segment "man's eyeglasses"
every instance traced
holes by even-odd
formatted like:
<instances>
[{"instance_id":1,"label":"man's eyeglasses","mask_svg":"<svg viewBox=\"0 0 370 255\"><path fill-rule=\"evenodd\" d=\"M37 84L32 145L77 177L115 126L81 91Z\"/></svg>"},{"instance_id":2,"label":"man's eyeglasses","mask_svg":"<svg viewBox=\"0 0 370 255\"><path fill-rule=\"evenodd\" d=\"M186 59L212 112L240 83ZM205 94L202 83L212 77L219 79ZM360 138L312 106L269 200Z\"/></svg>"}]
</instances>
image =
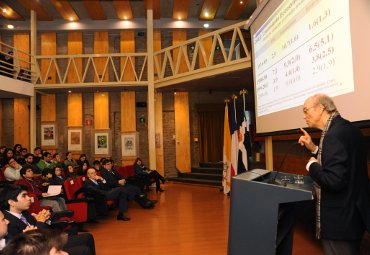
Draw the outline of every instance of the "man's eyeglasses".
<instances>
[{"instance_id":1,"label":"man's eyeglasses","mask_svg":"<svg viewBox=\"0 0 370 255\"><path fill-rule=\"evenodd\" d=\"M305 114L311 109L316 107L318 105L314 105L310 107L304 107L303 110L304 115Z\"/></svg>"}]
</instances>

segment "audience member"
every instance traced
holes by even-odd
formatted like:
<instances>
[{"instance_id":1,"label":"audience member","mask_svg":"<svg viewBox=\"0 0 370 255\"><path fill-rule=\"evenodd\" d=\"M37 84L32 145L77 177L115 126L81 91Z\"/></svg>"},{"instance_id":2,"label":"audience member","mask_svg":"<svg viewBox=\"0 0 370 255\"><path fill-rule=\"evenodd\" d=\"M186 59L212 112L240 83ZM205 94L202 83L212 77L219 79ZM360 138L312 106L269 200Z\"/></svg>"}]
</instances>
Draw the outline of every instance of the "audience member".
<instances>
[{"instance_id":1,"label":"audience member","mask_svg":"<svg viewBox=\"0 0 370 255\"><path fill-rule=\"evenodd\" d=\"M63 251L63 248L67 242L68 238L67 234L59 230L39 229L35 229L26 232L17 236L10 241L6 246L3 251L2 255L68 255L68 253Z\"/></svg>"},{"instance_id":2,"label":"audience member","mask_svg":"<svg viewBox=\"0 0 370 255\"><path fill-rule=\"evenodd\" d=\"M8 164L9 159L14 158L14 153L12 149L10 148L6 148L3 153L2 162L1 161L1 166L4 167Z\"/></svg>"},{"instance_id":3,"label":"audience member","mask_svg":"<svg viewBox=\"0 0 370 255\"><path fill-rule=\"evenodd\" d=\"M5 218L9 221L7 238L8 240L12 239L23 232L28 226L35 226L40 229L49 229L48 225L45 223L50 217L50 212L46 210L43 210L37 214L31 214L27 211L29 208L31 203L31 199L28 195L27 191L21 186L13 185L7 185L0 194L0 198L1 208ZM94 239L92 235L88 233L76 235L69 235L64 250L72 255L95 255L95 248Z\"/></svg>"},{"instance_id":4,"label":"audience member","mask_svg":"<svg viewBox=\"0 0 370 255\"><path fill-rule=\"evenodd\" d=\"M138 157L135 161L134 166L135 174L138 178L143 180L147 188L152 184L152 180L153 178L156 184L156 190L157 192L161 192L165 191L160 187L160 180L164 185L165 181L165 178L159 174L156 170L151 170L146 167L142 162L143 161L139 158Z\"/></svg>"},{"instance_id":5,"label":"audience member","mask_svg":"<svg viewBox=\"0 0 370 255\"><path fill-rule=\"evenodd\" d=\"M60 153L55 153L53 156L53 160L52 160L56 165L57 166L61 168L64 168L64 163L62 159L62 157Z\"/></svg>"},{"instance_id":6,"label":"audience member","mask_svg":"<svg viewBox=\"0 0 370 255\"><path fill-rule=\"evenodd\" d=\"M64 199L60 197L54 196L48 196L50 195L45 192L45 189L39 181L33 179L33 172L31 168L22 168L20 172L23 178L16 183L25 187L26 187L28 192L31 192L38 196L39 200L41 206L50 206L54 212L62 211L67 210L66 204ZM46 186L48 185L43 185Z\"/></svg>"},{"instance_id":7,"label":"audience member","mask_svg":"<svg viewBox=\"0 0 370 255\"><path fill-rule=\"evenodd\" d=\"M5 177L7 181L9 181L13 182L21 179L20 171L22 168L22 166L18 164L14 158L10 158L8 161L8 168L7 166L4 172L4 177Z\"/></svg>"},{"instance_id":8,"label":"audience member","mask_svg":"<svg viewBox=\"0 0 370 255\"><path fill-rule=\"evenodd\" d=\"M40 170L43 171L45 169L53 169L56 165L56 163L52 162L52 157L50 152L45 151L44 153L43 151L43 159L39 161L37 165Z\"/></svg>"},{"instance_id":9,"label":"audience member","mask_svg":"<svg viewBox=\"0 0 370 255\"><path fill-rule=\"evenodd\" d=\"M34 154L33 152L34 158L33 160L34 164L39 164L37 163L41 160L42 156L41 148L39 147L35 147L34 150Z\"/></svg>"},{"instance_id":10,"label":"audience member","mask_svg":"<svg viewBox=\"0 0 370 255\"><path fill-rule=\"evenodd\" d=\"M65 166L69 166L70 165L74 167L78 167L78 166L77 162L73 159L73 154L70 152L68 152L67 151L66 156L64 163Z\"/></svg>"},{"instance_id":11,"label":"audience member","mask_svg":"<svg viewBox=\"0 0 370 255\"><path fill-rule=\"evenodd\" d=\"M41 172L39 168L35 165L33 161L34 159L34 155L30 153L27 153L25 156L25 164L21 167L27 168L31 168L33 170L34 176L35 177L37 177L41 175Z\"/></svg>"}]
</instances>

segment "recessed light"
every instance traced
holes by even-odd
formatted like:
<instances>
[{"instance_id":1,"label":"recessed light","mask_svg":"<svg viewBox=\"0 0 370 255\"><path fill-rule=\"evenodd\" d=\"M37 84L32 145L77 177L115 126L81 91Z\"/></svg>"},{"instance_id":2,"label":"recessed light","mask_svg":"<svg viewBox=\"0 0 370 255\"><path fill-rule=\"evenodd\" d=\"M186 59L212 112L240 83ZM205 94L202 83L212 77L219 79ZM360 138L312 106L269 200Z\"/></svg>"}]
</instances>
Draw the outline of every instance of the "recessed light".
<instances>
[{"instance_id":1,"label":"recessed light","mask_svg":"<svg viewBox=\"0 0 370 255\"><path fill-rule=\"evenodd\" d=\"M71 21L75 20L71 17L68 19Z\"/></svg>"},{"instance_id":2,"label":"recessed light","mask_svg":"<svg viewBox=\"0 0 370 255\"><path fill-rule=\"evenodd\" d=\"M14 25L10 24L6 26L8 27L6 28L10 29L14 29Z\"/></svg>"},{"instance_id":3,"label":"recessed light","mask_svg":"<svg viewBox=\"0 0 370 255\"><path fill-rule=\"evenodd\" d=\"M179 15L178 20L182 20L182 19Z\"/></svg>"},{"instance_id":4,"label":"recessed light","mask_svg":"<svg viewBox=\"0 0 370 255\"><path fill-rule=\"evenodd\" d=\"M240 4L243 4L245 2L241 1L240 0Z\"/></svg>"},{"instance_id":5,"label":"recessed light","mask_svg":"<svg viewBox=\"0 0 370 255\"><path fill-rule=\"evenodd\" d=\"M68 93L72 93L72 91L70 90L68 90Z\"/></svg>"},{"instance_id":6,"label":"recessed light","mask_svg":"<svg viewBox=\"0 0 370 255\"><path fill-rule=\"evenodd\" d=\"M205 17L209 17L209 13L206 11L204 14Z\"/></svg>"},{"instance_id":7,"label":"recessed light","mask_svg":"<svg viewBox=\"0 0 370 255\"><path fill-rule=\"evenodd\" d=\"M129 18L126 16L124 16L124 20L127 20Z\"/></svg>"},{"instance_id":8,"label":"recessed light","mask_svg":"<svg viewBox=\"0 0 370 255\"><path fill-rule=\"evenodd\" d=\"M209 24L207 23L206 22L203 26L205 27L203 28L209 28Z\"/></svg>"},{"instance_id":9,"label":"recessed light","mask_svg":"<svg viewBox=\"0 0 370 255\"><path fill-rule=\"evenodd\" d=\"M2 13L7 13L7 9L5 8L1 10L4 12Z\"/></svg>"}]
</instances>

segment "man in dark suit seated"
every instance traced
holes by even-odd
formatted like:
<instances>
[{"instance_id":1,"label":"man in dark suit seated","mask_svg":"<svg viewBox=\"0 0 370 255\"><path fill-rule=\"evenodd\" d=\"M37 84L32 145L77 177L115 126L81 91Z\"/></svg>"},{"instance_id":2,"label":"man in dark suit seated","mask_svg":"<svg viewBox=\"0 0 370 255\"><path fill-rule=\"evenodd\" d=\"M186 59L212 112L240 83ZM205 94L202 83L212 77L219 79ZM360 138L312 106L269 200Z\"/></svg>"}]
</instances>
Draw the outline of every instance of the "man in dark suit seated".
<instances>
[{"instance_id":1,"label":"man in dark suit seated","mask_svg":"<svg viewBox=\"0 0 370 255\"><path fill-rule=\"evenodd\" d=\"M82 186L86 196L94 197L95 202L95 206L99 214L106 214L108 210L107 200L115 200L118 202L119 212L117 216L117 220L127 221L131 220L123 214L127 211L127 200L130 199L130 200L135 199L135 194L131 193L128 191L119 187L111 188L108 184L105 179L97 175L95 168L89 168L87 171L87 178Z\"/></svg>"},{"instance_id":2,"label":"man in dark suit seated","mask_svg":"<svg viewBox=\"0 0 370 255\"><path fill-rule=\"evenodd\" d=\"M8 229L7 240L9 240L20 234L30 226L34 226L38 228L46 229L50 226L46 223L50 217L50 213L48 210L44 210L36 214L31 214L27 211L29 208L31 203L31 199L28 195L28 192L20 186L14 185L7 185L4 189L0 189L0 198L1 208L6 220L9 220ZM68 235L68 241L64 249L66 251L70 254L83 255L95 255L95 246L93 236L87 232L83 234L75 235Z\"/></svg>"}]
</instances>

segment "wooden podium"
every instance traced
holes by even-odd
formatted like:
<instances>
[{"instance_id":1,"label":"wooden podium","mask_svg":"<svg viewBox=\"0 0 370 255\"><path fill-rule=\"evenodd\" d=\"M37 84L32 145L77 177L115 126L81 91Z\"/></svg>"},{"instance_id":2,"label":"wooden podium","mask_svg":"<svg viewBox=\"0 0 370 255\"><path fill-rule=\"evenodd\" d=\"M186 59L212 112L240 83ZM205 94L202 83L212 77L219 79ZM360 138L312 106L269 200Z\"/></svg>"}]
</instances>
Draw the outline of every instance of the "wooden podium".
<instances>
[{"instance_id":1,"label":"wooden podium","mask_svg":"<svg viewBox=\"0 0 370 255\"><path fill-rule=\"evenodd\" d=\"M255 169L232 178L232 189L230 211L228 250L228 255L271 255L275 254L288 255L292 253L293 230L296 217L296 202L307 201L312 200L313 182L311 178L307 176L303 177L303 184L296 184L297 180L297 175L259 169Z\"/></svg>"}]
</instances>

